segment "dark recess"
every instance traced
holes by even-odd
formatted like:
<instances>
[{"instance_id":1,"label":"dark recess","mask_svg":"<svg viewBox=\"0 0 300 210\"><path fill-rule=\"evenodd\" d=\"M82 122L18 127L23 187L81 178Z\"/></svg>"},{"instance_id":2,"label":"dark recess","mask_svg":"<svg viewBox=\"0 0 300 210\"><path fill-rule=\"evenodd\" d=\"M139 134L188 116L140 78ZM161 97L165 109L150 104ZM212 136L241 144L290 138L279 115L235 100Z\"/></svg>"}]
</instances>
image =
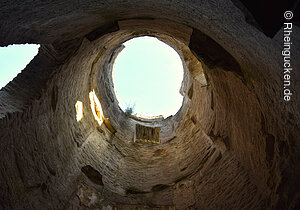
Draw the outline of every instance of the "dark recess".
<instances>
[{"instance_id":1,"label":"dark recess","mask_svg":"<svg viewBox=\"0 0 300 210\"><path fill-rule=\"evenodd\" d=\"M300 18L299 5L300 0L286 0L282 1L266 0L241 0L240 2L247 8L252 15L256 22L255 24L251 24L253 25L257 24L266 36L273 38L283 25L284 21L286 21L284 18L284 11L292 11L294 15L291 21L295 24L299 25ZM245 15L246 21L248 16L239 5L239 0L231 0L235 5L240 8Z\"/></svg>"},{"instance_id":2,"label":"dark recess","mask_svg":"<svg viewBox=\"0 0 300 210\"><path fill-rule=\"evenodd\" d=\"M216 67L218 67L224 69L224 70L233 72L242 77L243 77L243 74L240 67L238 63L233 57L230 53L229 53L221 46L211 38L200 31L196 29L193 29L193 33L192 33L189 45L189 47L195 56L206 65L210 68L212 69Z\"/></svg>"},{"instance_id":3,"label":"dark recess","mask_svg":"<svg viewBox=\"0 0 300 210\"><path fill-rule=\"evenodd\" d=\"M126 189L126 193L127 195L131 194L135 195L133 194L145 194L149 192L143 191L134 187L130 187Z\"/></svg>"},{"instance_id":4,"label":"dark recess","mask_svg":"<svg viewBox=\"0 0 300 210\"><path fill-rule=\"evenodd\" d=\"M91 166L89 165L82 167L81 170L92 182L98 185L103 185L102 179L102 175L96 170Z\"/></svg>"},{"instance_id":5,"label":"dark recess","mask_svg":"<svg viewBox=\"0 0 300 210\"><path fill-rule=\"evenodd\" d=\"M170 186L162 184L158 184L158 185L153 186L151 190L151 191L155 192L160 191L162 191L170 187Z\"/></svg>"}]
</instances>

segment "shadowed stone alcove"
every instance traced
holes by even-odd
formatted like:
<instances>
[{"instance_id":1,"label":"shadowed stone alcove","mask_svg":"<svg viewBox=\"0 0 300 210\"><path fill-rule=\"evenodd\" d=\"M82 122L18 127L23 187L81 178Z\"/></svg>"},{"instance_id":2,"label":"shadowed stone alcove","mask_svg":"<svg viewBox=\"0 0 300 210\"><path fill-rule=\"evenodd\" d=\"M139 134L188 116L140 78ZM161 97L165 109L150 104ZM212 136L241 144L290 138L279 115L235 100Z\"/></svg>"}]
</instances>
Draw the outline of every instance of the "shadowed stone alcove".
<instances>
[{"instance_id":1,"label":"shadowed stone alcove","mask_svg":"<svg viewBox=\"0 0 300 210\"><path fill-rule=\"evenodd\" d=\"M36 43L41 44L38 54L17 77L0 91L0 209L155 209L296 209L299 205L299 117L299 62L299 28L295 23L292 34L293 74L293 100L287 103L282 98L282 28L272 38L266 35L263 26L252 17L260 17L246 9L247 3L227 0L195 1L143 0L115 1L28 1L0 4L0 46L18 43ZM183 60L184 78L181 89L183 104L177 114L166 119L145 119L127 116L118 106L111 77L112 65L126 40L144 35L156 37L174 48ZM160 127L159 144L146 144L134 142L136 125ZM100 126L92 112L89 94L93 90L101 104L105 120ZM83 119L76 119L75 104L82 103Z\"/></svg>"}]
</instances>

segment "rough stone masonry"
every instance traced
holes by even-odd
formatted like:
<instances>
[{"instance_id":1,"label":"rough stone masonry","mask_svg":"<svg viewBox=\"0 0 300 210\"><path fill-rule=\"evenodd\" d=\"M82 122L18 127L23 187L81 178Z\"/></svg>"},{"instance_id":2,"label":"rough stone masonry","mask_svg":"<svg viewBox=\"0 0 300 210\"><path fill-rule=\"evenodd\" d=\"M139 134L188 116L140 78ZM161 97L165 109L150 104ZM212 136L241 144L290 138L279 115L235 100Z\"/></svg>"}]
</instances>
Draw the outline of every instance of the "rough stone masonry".
<instances>
[{"instance_id":1,"label":"rough stone masonry","mask_svg":"<svg viewBox=\"0 0 300 210\"><path fill-rule=\"evenodd\" d=\"M0 209L218 209L299 209L299 171L300 103L299 99L300 31L297 10L297 1L287 1L280 3L266 1L212 0L159 0L112 0L78 0L26 1L1 1L0 6L0 47L12 44L37 43L41 45L38 54L14 80L0 90ZM181 91L184 98L181 110L171 118L149 120L129 117L119 109L113 90L111 78L111 69L115 58L122 47L122 43L131 38L145 35L154 36L170 45L179 53L184 65L184 80ZM290 73L293 96L289 102L282 100L283 68L282 60L283 40L283 10L290 10L294 12L291 55L291 61L294 71ZM133 141L136 124L147 127L160 127L159 144L142 144ZM99 125L93 116L89 94L93 90L101 103L106 122ZM78 100L82 103L83 118L77 121L75 105Z\"/></svg>"}]
</instances>

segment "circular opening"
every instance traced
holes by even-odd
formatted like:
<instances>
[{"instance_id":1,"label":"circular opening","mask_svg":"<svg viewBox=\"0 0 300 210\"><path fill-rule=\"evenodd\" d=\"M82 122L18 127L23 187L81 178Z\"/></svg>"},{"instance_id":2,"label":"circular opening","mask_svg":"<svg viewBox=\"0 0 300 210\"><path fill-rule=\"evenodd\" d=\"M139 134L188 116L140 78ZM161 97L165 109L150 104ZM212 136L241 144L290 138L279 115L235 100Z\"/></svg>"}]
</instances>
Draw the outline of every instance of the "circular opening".
<instances>
[{"instance_id":1,"label":"circular opening","mask_svg":"<svg viewBox=\"0 0 300 210\"><path fill-rule=\"evenodd\" d=\"M180 93L181 84L183 79L183 66L179 55L173 48L156 38L144 36L132 39L123 43L125 47L116 58L113 67L113 72L112 74L115 94L119 103L120 108L127 114L147 118L161 116L166 117L176 114L182 105L183 97Z\"/></svg>"}]
</instances>

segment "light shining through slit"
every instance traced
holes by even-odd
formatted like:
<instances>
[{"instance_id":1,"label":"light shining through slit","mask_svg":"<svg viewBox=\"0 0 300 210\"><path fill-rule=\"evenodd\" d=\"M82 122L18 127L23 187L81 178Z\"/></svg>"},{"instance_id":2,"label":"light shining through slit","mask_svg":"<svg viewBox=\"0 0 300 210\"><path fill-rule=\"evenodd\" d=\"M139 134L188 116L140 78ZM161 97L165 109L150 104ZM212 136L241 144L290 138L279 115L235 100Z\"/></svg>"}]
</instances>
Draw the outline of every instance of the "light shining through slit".
<instances>
[{"instance_id":1,"label":"light shining through slit","mask_svg":"<svg viewBox=\"0 0 300 210\"><path fill-rule=\"evenodd\" d=\"M81 101L77 101L75 105L76 111L76 119L78 123L83 117L83 103Z\"/></svg>"},{"instance_id":2,"label":"light shining through slit","mask_svg":"<svg viewBox=\"0 0 300 210\"><path fill-rule=\"evenodd\" d=\"M103 123L104 119L104 117L102 107L99 100L96 95L95 92L95 90L93 90L89 93L90 103L92 112L95 119L98 123L100 126Z\"/></svg>"}]
</instances>

